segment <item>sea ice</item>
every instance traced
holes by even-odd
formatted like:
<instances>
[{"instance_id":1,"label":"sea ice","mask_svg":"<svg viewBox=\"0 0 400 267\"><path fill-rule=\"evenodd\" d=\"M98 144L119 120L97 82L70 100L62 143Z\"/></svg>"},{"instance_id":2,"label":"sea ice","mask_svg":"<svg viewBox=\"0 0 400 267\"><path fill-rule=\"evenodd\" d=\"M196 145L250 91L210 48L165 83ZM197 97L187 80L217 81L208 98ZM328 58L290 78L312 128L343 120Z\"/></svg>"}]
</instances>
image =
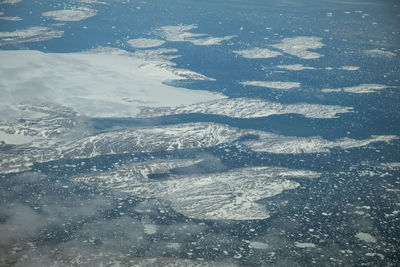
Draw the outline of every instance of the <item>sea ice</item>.
<instances>
[{"instance_id":1,"label":"sea ice","mask_svg":"<svg viewBox=\"0 0 400 267\"><path fill-rule=\"evenodd\" d=\"M264 152L280 154L290 154L311 153L330 152L331 149L336 148L347 149L365 146L375 142L389 142L396 139L399 139L399 136L390 135L378 136L372 136L367 139L355 140L357 139L344 138L333 140L327 140L318 136L306 137L284 136L266 132L256 132L260 139L254 140L249 140L244 142L251 150L258 152Z\"/></svg>"},{"instance_id":2,"label":"sea ice","mask_svg":"<svg viewBox=\"0 0 400 267\"><path fill-rule=\"evenodd\" d=\"M166 165L161 161L153 161L155 162L136 163L109 171L81 175L75 177L74 181L82 182L94 185L130 193L136 196L151 198L159 198L169 201L174 210L181 213L190 218L218 220L245 220L264 219L269 217L265 206L257 203L256 201L279 194L283 191L296 188L300 185L288 178L314 178L319 177L319 173L303 170L293 170L276 167L251 167L231 170L226 172L218 173L173 175L162 167L160 172L170 174L166 179L149 179L148 175L159 169L158 165Z\"/></svg>"},{"instance_id":3,"label":"sea ice","mask_svg":"<svg viewBox=\"0 0 400 267\"><path fill-rule=\"evenodd\" d=\"M131 47L136 48L149 48L158 47L164 44L166 42L163 40L155 39L143 38L139 38L137 39L132 39L127 41L127 42Z\"/></svg>"},{"instance_id":4,"label":"sea ice","mask_svg":"<svg viewBox=\"0 0 400 267\"><path fill-rule=\"evenodd\" d=\"M43 11L42 16L49 17L50 17L55 20L60 21L80 21L96 15L97 14L97 10L92 9L85 7L80 7L78 8L60 10L44 12Z\"/></svg>"},{"instance_id":5,"label":"sea ice","mask_svg":"<svg viewBox=\"0 0 400 267\"><path fill-rule=\"evenodd\" d=\"M359 94L372 93L386 89L391 88L393 88L393 86L382 85L378 84L362 84L360 85L351 87L347 87L330 89L324 89L320 90L324 93L327 93L342 92Z\"/></svg>"},{"instance_id":6,"label":"sea ice","mask_svg":"<svg viewBox=\"0 0 400 267\"><path fill-rule=\"evenodd\" d=\"M142 118L172 115L179 114L185 114L196 113L209 114L225 116L237 118L252 118L267 117L272 115L291 114L299 114L309 118L337 118L339 113L348 113L354 110L350 107L346 107L334 105L326 105L302 103L290 104L283 104L261 99L239 98L232 98L228 99L225 99L189 105L173 107L148 108L144 107L137 116Z\"/></svg>"},{"instance_id":7,"label":"sea ice","mask_svg":"<svg viewBox=\"0 0 400 267\"><path fill-rule=\"evenodd\" d=\"M168 41L175 42L189 42L195 45L221 45L223 41L229 40L237 36L235 35L220 37L211 37L206 34L198 33L192 33L189 31L199 28L195 25L179 25L177 26L163 26L157 29L157 33Z\"/></svg>"},{"instance_id":8,"label":"sea ice","mask_svg":"<svg viewBox=\"0 0 400 267\"><path fill-rule=\"evenodd\" d=\"M252 48L250 49L233 51L234 53L239 55L245 58L253 59L258 58L271 58L276 57L280 55L282 55L282 53L265 48L259 48L255 47L257 48Z\"/></svg>"},{"instance_id":9,"label":"sea ice","mask_svg":"<svg viewBox=\"0 0 400 267\"><path fill-rule=\"evenodd\" d=\"M192 90L165 85L165 81L170 80L182 79L184 77L174 74L184 72L180 70L171 71L171 65L167 68L158 66L166 61L151 61L139 58L126 51L115 49L101 49L93 51L74 53L46 53L29 50L7 51L0 51L0 92L2 96L0 100L1 104L15 105L22 102L47 102L67 106L82 115L94 117L135 117L142 106L158 107L185 105L225 98L222 94L198 90ZM185 76L200 77L187 72Z\"/></svg>"},{"instance_id":10,"label":"sea ice","mask_svg":"<svg viewBox=\"0 0 400 267\"><path fill-rule=\"evenodd\" d=\"M271 45L271 46L281 50L288 54L304 59L316 59L324 56L318 53L309 51L311 49L313 50L321 48L325 45L321 42L322 38L317 37L303 36L298 36L296 37L288 38L284 38L282 42L278 44Z\"/></svg>"},{"instance_id":11,"label":"sea ice","mask_svg":"<svg viewBox=\"0 0 400 267\"><path fill-rule=\"evenodd\" d=\"M34 27L36 26L27 28L16 30L12 32L0 32L0 46L5 45L22 43L33 42L39 42L49 40L56 38L59 38L63 36L64 32L60 30L56 30L48 27Z\"/></svg>"},{"instance_id":12,"label":"sea ice","mask_svg":"<svg viewBox=\"0 0 400 267\"><path fill-rule=\"evenodd\" d=\"M295 88L299 88L301 85L301 83L297 82L292 82L274 81L245 81L239 83L243 85L255 86L271 88L282 90L287 90Z\"/></svg>"}]
</instances>

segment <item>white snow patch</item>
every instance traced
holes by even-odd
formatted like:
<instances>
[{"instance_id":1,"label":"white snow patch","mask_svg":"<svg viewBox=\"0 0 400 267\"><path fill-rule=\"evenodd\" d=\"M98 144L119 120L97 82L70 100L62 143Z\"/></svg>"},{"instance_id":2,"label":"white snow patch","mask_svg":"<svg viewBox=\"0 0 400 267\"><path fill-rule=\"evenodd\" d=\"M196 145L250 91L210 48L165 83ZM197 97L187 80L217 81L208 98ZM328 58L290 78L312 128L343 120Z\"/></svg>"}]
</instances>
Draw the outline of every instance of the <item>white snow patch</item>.
<instances>
[{"instance_id":1,"label":"white snow patch","mask_svg":"<svg viewBox=\"0 0 400 267\"><path fill-rule=\"evenodd\" d=\"M138 38L136 39L132 39L127 41L127 42L131 47L136 48L149 48L158 47L164 44L166 42L163 40L156 39L142 38Z\"/></svg>"},{"instance_id":2,"label":"white snow patch","mask_svg":"<svg viewBox=\"0 0 400 267\"><path fill-rule=\"evenodd\" d=\"M158 34L168 41L175 42L189 42L195 45L221 45L223 41L227 41L237 36L235 35L228 36L222 37L211 37L206 34L198 33L192 33L189 31L199 28L195 25L180 25L176 26L163 26L157 29Z\"/></svg>"},{"instance_id":3,"label":"white snow patch","mask_svg":"<svg viewBox=\"0 0 400 267\"><path fill-rule=\"evenodd\" d=\"M287 82L277 81L273 82L261 81L245 81L239 83L243 85L255 86L271 88L283 90L287 90L295 88L299 88L301 85L301 83L297 82Z\"/></svg>"},{"instance_id":4,"label":"white snow patch","mask_svg":"<svg viewBox=\"0 0 400 267\"><path fill-rule=\"evenodd\" d=\"M60 21L80 21L96 15L97 14L97 10L92 9L85 7L81 7L77 8L69 9L62 10L50 11L42 13L42 16L49 17L50 17L55 20Z\"/></svg>"},{"instance_id":5,"label":"white snow patch","mask_svg":"<svg viewBox=\"0 0 400 267\"><path fill-rule=\"evenodd\" d=\"M44 53L30 50L6 51L0 51L0 92L2 96L0 100L1 104L15 105L21 102L50 102L66 106L84 115L95 117L101 116L108 117L133 117L137 115L139 107L148 106L152 107L163 106L178 106L225 98L223 95L211 92L174 87L164 84L165 80L183 79L172 71L159 66L160 62L152 62L136 57L132 54L122 50L112 49L110 50L60 54L56 53Z\"/></svg>"},{"instance_id":6,"label":"white snow patch","mask_svg":"<svg viewBox=\"0 0 400 267\"><path fill-rule=\"evenodd\" d=\"M364 50L364 53L369 56L374 57L386 57L390 58L396 56L397 56L397 54L393 52L388 51L379 49L371 49L369 50Z\"/></svg>"},{"instance_id":7,"label":"white snow patch","mask_svg":"<svg viewBox=\"0 0 400 267\"><path fill-rule=\"evenodd\" d=\"M365 242L370 243L375 243L377 242L376 238L371 235L372 234L361 232L360 232L356 234L355 237Z\"/></svg>"},{"instance_id":8,"label":"white snow patch","mask_svg":"<svg viewBox=\"0 0 400 267\"><path fill-rule=\"evenodd\" d=\"M329 89L324 89L320 90L324 93L344 92L349 93L363 94L368 93L372 93L386 89L395 87L391 86L376 84L361 84L361 85L350 87L339 88Z\"/></svg>"},{"instance_id":9,"label":"white snow patch","mask_svg":"<svg viewBox=\"0 0 400 267\"><path fill-rule=\"evenodd\" d=\"M30 27L25 29L16 30L12 32L0 32L0 46L3 45L23 43L30 42L39 42L62 37L64 32L62 31L46 27Z\"/></svg>"},{"instance_id":10,"label":"white snow patch","mask_svg":"<svg viewBox=\"0 0 400 267\"><path fill-rule=\"evenodd\" d=\"M318 53L309 51L311 49L313 50L321 48L325 45L321 42L322 38L317 37L299 36L297 37L287 38L283 39L282 43L271 45L271 46L281 50L288 54L304 59L316 59L322 57L323 55Z\"/></svg>"},{"instance_id":11,"label":"white snow patch","mask_svg":"<svg viewBox=\"0 0 400 267\"><path fill-rule=\"evenodd\" d=\"M352 112L353 108L333 105L326 105L302 103L290 104L283 104L260 99L240 98L234 98L230 99L225 99L190 105L180 106L172 108L143 108L137 116L142 118L181 114L198 113L219 115L237 118L252 118L265 117L273 115L289 114L293 113L302 115L309 118L337 118L338 114Z\"/></svg>"},{"instance_id":12,"label":"white snow patch","mask_svg":"<svg viewBox=\"0 0 400 267\"><path fill-rule=\"evenodd\" d=\"M313 243L307 243L295 242L295 246L299 248L314 248L317 246Z\"/></svg>"},{"instance_id":13,"label":"white snow patch","mask_svg":"<svg viewBox=\"0 0 400 267\"><path fill-rule=\"evenodd\" d=\"M239 55L245 58L253 59L258 58L273 58L283 54L282 53L265 48L256 48L258 47L250 49L245 50L241 50L233 51L234 53Z\"/></svg>"}]
</instances>

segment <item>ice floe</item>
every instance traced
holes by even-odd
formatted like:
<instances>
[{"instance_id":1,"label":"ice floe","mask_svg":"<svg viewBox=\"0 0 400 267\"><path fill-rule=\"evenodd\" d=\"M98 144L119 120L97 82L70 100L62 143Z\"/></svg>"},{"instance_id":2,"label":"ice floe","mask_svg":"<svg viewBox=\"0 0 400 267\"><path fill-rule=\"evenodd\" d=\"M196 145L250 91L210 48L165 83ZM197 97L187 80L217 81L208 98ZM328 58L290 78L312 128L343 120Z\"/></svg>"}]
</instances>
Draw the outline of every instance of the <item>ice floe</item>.
<instances>
[{"instance_id":1,"label":"ice floe","mask_svg":"<svg viewBox=\"0 0 400 267\"><path fill-rule=\"evenodd\" d=\"M136 39L132 39L127 41L127 42L131 47L136 48L149 48L158 47L164 44L165 42L164 40L145 38L138 38Z\"/></svg>"},{"instance_id":2,"label":"ice floe","mask_svg":"<svg viewBox=\"0 0 400 267\"><path fill-rule=\"evenodd\" d=\"M164 64L171 65L176 65L169 61L175 58L179 58L181 55L177 54L178 50L173 48L160 48L158 49L152 49L138 50L133 53L133 55L139 58L140 58L151 61L156 61L158 62L163 61Z\"/></svg>"},{"instance_id":3,"label":"ice floe","mask_svg":"<svg viewBox=\"0 0 400 267\"><path fill-rule=\"evenodd\" d=\"M14 5L23 1L24 0L4 0L0 2L0 4L9 4Z\"/></svg>"},{"instance_id":4,"label":"ice floe","mask_svg":"<svg viewBox=\"0 0 400 267\"><path fill-rule=\"evenodd\" d=\"M282 104L261 99L239 98L231 98L190 105L180 106L168 108L143 108L137 117L151 117L194 113L211 114L239 118L252 118L265 117L273 115L290 114L299 114L309 118L337 118L342 113L352 112L354 108L334 105L326 105L302 103L290 104Z\"/></svg>"},{"instance_id":5,"label":"ice floe","mask_svg":"<svg viewBox=\"0 0 400 267\"><path fill-rule=\"evenodd\" d=\"M400 169L400 162L390 162L386 163L382 163L380 166L381 167L387 169L393 170Z\"/></svg>"},{"instance_id":6,"label":"ice floe","mask_svg":"<svg viewBox=\"0 0 400 267\"><path fill-rule=\"evenodd\" d=\"M386 89L391 88L395 88L392 86L377 84L362 84L360 85L351 87L347 87L330 89L322 89L321 91L324 93L329 93L342 92L359 94L372 93Z\"/></svg>"},{"instance_id":7,"label":"ice floe","mask_svg":"<svg viewBox=\"0 0 400 267\"><path fill-rule=\"evenodd\" d=\"M35 163L44 162L64 158L89 158L97 156L112 154L134 153L167 151L183 149L194 149L214 146L223 143L229 143L234 141L247 134L249 131L231 127L222 124L208 123L189 123L167 126L158 126L104 133L88 137L76 138L72 141L56 142L47 139L41 142L37 141L24 148L24 153L16 153L12 151L0 151L0 169L2 173L6 173L25 170ZM68 128L63 124L61 129L51 124L54 128L50 128L45 124L43 129L28 129L31 136L38 137L48 136L48 133L58 132ZM25 128L18 126L14 127L6 125L6 128L0 128L12 134L24 133ZM74 129L69 129L70 134Z\"/></svg>"},{"instance_id":8,"label":"ice floe","mask_svg":"<svg viewBox=\"0 0 400 267\"><path fill-rule=\"evenodd\" d=\"M313 243L307 243L295 242L295 246L299 248L314 248L317 246Z\"/></svg>"},{"instance_id":9,"label":"ice floe","mask_svg":"<svg viewBox=\"0 0 400 267\"><path fill-rule=\"evenodd\" d=\"M28 136L16 134L10 134L3 132L0 131L0 148L3 141L6 144L20 144L29 143L33 141L35 139L31 136Z\"/></svg>"},{"instance_id":10,"label":"ice floe","mask_svg":"<svg viewBox=\"0 0 400 267\"><path fill-rule=\"evenodd\" d=\"M177 26L163 26L157 29L156 31L160 36L164 38L168 41L175 42L189 42L195 45L221 45L223 41L227 41L237 36L235 35L220 37L213 37L206 34L198 33L192 33L189 31L199 28L195 25L179 25Z\"/></svg>"},{"instance_id":11,"label":"ice floe","mask_svg":"<svg viewBox=\"0 0 400 267\"><path fill-rule=\"evenodd\" d=\"M308 50L313 50L321 48L325 45L321 42L322 38L317 37L301 36L296 37L288 38L284 38L281 43L271 45L271 46L281 50L286 53L303 59L316 59L321 57L324 55L314 52Z\"/></svg>"},{"instance_id":12,"label":"ice floe","mask_svg":"<svg viewBox=\"0 0 400 267\"><path fill-rule=\"evenodd\" d=\"M81 7L77 8L61 10L60 10L44 12L43 11L42 16L49 17L55 20L60 21L80 21L91 17L96 15L97 14L97 10L85 7Z\"/></svg>"},{"instance_id":13,"label":"ice floe","mask_svg":"<svg viewBox=\"0 0 400 267\"><path fill-rule=\"evenodd\" d=\"M253 59L258 58L271 58L276 57L280 55L282 55L282 53L265 48L251 48L253 49L241 50L233 51L234 53L239 55L245 58Z\"/></svg>"},{"instance_id":14,"label":"ice floe","mask_svg":"<svg viewBox=\"0 0 400 267\"><path fill-rule=\"evenodd\" d=\"M16 21L21 21L22 19L21 17L17 16L10 17L8 16L4 16L0 17L1 20Z\"/></svg>"},{"instance_id":15,"label":"ice floe","mask_svg":"<svg viewBox=\"0 0 400 267\"><path fill-rule=\"evenodd\" d=\"M190 72L186 72L182 70L173 70L159 66L166 61L151 61L139 58L133 54L122 50L115 49L107 50L108 49L77 53L44 53L37 51L0 51L0 92L2 96L0 100L1 104L15 105L25 101L38 103L49 102L67 106L80 114L95 117L101 116L108 117L135 117L142 106L178 106L226 98L221 94L198 90L192 90L165 85L164 81L191 77L198 78L203 77Z\"/></svg>"},{"instance_id":16,"label":"ice floe","mask_svg":"<svg viewBox=\"0 0 400 267\"><path fill-rule=\"evenodd\" d=\"M25 29L16 30L12 32L0 32L0 46L5 45L22 43L31 42L37 42L49 40L56 38L59 38L63 36L64 32L60 30L56 30L48 27L30 27Z\"/></svg>"},{"instance_id":17,"label":"ice floe","mask_svg":"<svg viewBox=\"0 0 400 267\"><path fill-rule=\"evenodd\" d=\"M377 242L376 238L371 235L372 234L361 232L360 232L356 234L355 237L362 241L363 241L367 243L375 243Z\"/></svg>"},{"instance_id":18,"label":"ice floe","mask_svg":"<svg viewBox=\"0 0 400 267\"><path fill-rule=\"evenodd\" d=\"M301 83L297 82L290 82L274 81L270 82L264 81L245 81L239 83L243 85L255 86L271 88L283 90L287 90L295 88L299 88L301 85Z\"/></svg>"},{"instance_id":19,"label":"ice floe","mask_svg":"<svg viewBox=\"0 0 400 267\"><path fill-rule=\"evenodd\" d=\"M397 55L396 53L380 49L371 49L369 50L364 50L364 54L365 54L372 57L385 57L389 58L393 57Z\"/></svg>"},{"instance_id":20,"label":"ice floe","mask_svg":"<svg viewBox=\"0 0 400 267\"><path fill-rule=\"evenodd\" d=\"M58 148L63 150L60 156L70 158L85 158L108 154L116 154L142 152L149 152L166 151L182 149L190 149L213 146L219 144L234 141L246 133L240 129L221 124L211 123L188 123L166 126L162 126L148 127L100 134L74 141Z\"/></svg>"},{"instance_id":21,"label":"ice floe","mask_svg":"<svg viewBox=\"0 0 400 267\"><path fill-rule=\"evenodd\" d=\"M95 0L78 0L78 2L88 4L107 4L106 2Z\"/></svg>"},{"instance_id":22,"label":"ice floe","mask_svg":"<svg viewBox=\"0 0 400 267\"><path fill-rule=\"evenodd\" d=\"M341 70L354 71L356 71L360 69L360 67L356 66L342 66L338 68Z\"/></svg>"},{"instance_id":23,"label":"ice floe","mask_svg":"<svg viewBox=\"0 0 400 267\"><path fill-rule=\"evenodd\" d=\"M394 135L372 136L367 139L356 140L356 139L345 138L333 140L327 140L318 136L310 137L306 137L284 136L266 132L256 132L260 139L254 140L249 140L244 142L251 150L258 152L264 152L280 154L292 154L309 153L330 152L333 148L347 149L366 146L372 143L379 142L391 142L392 140L399 139L400 137Z\"/></svg>"},{"instance_id":24,"label":"ice floe","mask_svg":"<svg viewBox=\"0 0 400 267\"><path fill-rule=\"evenodd\" d=\"M274 196L286 190L293 189L300 185L289 178L317 178L319 174L311 171L301 170L293 170L275 167L252 167L236 169L221 173L217 173L182 175L171 175L166 179L148 179L148 170L157 169L159 165L165 165L165 162L154 162L138 163L118 168L114 170L83 175L75 177L74 181L82 182L97 186L105 187L120 191L127 192L140 197L165 199L170 202L173 209L190 218L217 220L244 220L265 219L269 217L265 206L257 203L258 200ZM175 164L175 160L168 164ZM178 160L176 164L182 164Z\"/></svg>"},{"instance_id":25,"label":"ice floe","mask_svg":"<svg viewBox=\"0 0 400 267\"><path fill-rule=\"evenodd\" d=\"M301 64L293 64L291 65L278 65L276 66L277 68L289 70L294 71L309 70L313 70L317 68L305 66Z\"/></svg>"},{"instance_id":26,"label":"ice floe","mask_svg":"<svg viewBox=\"0 0 400 267\"><path fill-rule=\"evenodd\" d=\"M249 243L249 248L261 250L268 249L269 247L270 246L266 243L255 241L253 241Z\"/></svg>"}]
</instances>

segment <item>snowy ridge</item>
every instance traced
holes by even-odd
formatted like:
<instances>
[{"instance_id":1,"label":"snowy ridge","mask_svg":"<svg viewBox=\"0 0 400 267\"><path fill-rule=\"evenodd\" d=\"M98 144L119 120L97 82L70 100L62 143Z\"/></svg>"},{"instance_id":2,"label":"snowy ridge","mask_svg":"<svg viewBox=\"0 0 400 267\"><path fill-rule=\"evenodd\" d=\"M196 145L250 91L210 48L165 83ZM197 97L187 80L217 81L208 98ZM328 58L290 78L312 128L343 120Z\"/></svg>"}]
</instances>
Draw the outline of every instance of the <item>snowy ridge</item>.
<instances>
[{"instance_id":1,"label":"snowy ridge","mask_svg":"<svg viewBox=\"0 0 400 267\"><path fill-rule=\"evenodd\" d=\"M164 162L149 162L129 165L110 171L84 175L75 177L74 180L97 186L102 186L129 193L137 196L151 198L155 197L170 201L173 209L191 218L218 220L244 220L265 219L269 217L268 213L264 206L256 203L257 200L270 197L279 194L283 191L296 188L299 184L287 178L316 178L320 176L316 172L301 170L293 170L275 167L252 167L240 169L235 169L222 173L196 174L180 176L171 174L166 180L152 180L143 175L142 169L148 170L157 169L159 165L166 167Z\"/></svg>"},{"instance_id":2,"label":"snowy ridge","mask_svg":"<svg viewBox=\"0 0 400 267\"><path fill-rule=\"evenodd\" d=\"M238 98L230 98L221 100L213 101L190 105L170 108L147 108L143 107L137 116L142 118L182 114L197 113L218 115L236 118L252 118L265 117L273 115L290 114L290 113L302 115L309 118L337 118L338 114L351 112L354 110L350 107L346 107L334 105L306 104L308 103L286 104L282 104L260 99Z\"/></svg>"}]
</instances>

